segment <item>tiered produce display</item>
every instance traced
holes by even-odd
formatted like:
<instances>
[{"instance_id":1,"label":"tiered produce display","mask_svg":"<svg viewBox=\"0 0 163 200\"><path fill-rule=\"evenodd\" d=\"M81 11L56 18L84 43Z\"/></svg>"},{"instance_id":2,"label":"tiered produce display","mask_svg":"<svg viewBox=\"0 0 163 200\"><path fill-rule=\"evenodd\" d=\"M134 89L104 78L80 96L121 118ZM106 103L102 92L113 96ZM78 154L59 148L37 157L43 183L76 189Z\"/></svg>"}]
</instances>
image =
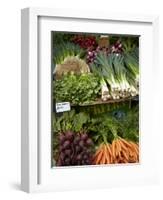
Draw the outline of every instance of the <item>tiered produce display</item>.
<instances>
[{"instance_id":1,"label":"tiered produce display","mask_svg":"<svg viewBox=\"0 0 163 200\"><path fill-rule=\"evenodd\" d=\"M52 40L53 40L53 80L52 87L53 91L52 96L53 105L52 122L52 167L65 166L94 165L108 164L139 163L139 38L136 36L118 36L95 34L74 34L54 32ZM60 103L69 103L70 107L69 110L58 111L55 106Z\"/></svg>"}]
</instances>

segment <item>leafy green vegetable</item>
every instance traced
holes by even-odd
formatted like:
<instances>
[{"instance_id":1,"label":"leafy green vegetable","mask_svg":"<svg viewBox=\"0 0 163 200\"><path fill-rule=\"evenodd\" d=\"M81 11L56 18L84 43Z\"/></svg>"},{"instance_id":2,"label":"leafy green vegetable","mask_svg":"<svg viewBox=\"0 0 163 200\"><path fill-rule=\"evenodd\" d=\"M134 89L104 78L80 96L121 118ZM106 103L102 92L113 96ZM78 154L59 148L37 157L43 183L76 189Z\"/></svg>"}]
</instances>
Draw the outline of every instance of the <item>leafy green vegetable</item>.
<instances>
[{"instance_id":1,"label":"leafy green vegetable","mask_svg":"<svg viewBox=\"0 0 163 200\"><path fill-rule=\"evenodd\" d=\"M85 54L83 49L79 48L81 47L77 45L69 42L65 43L62 43L54 45L53 54L54 52L54 64L61 64L64 60L67 57L74 56L78 56L79 58L83 58Z\"/></svg>"},{"instance_id":2,"label":"leafy green vegetable","mask_svg":"<svg viewBox=\"0 0 163 200\"><path fill-rule=\"evenodd\" d=\"M88 128L88 131L92 133L93 138L97 144L99 144L103 142L110 142L116 137L118 132L118 128L116 119L110 116L106 116L102 115L104 116L93 118L92 117L91 122Z\"/></svg>"},{"instance_id":3,"label":"leafy green vegetable","mask_svg":"<svg viewBox=\"0 0 163 200\"><path fill-rule=\"evenodd\" d=\"M90 122L88 126L88 131L93 134L92 135L95 141L95 143L99 144L106 141L111 142L115 137L120 136L123 138L134 141L134 142L138 142L139 138L139 114L138 105L130 109L124 106L118 108L113 110L110 112L99 114L96 115L98 116L92 116L90 120ZM121 113L121 117L115 117L115 112L119 112Z\"/></svg>"},{"instance_id":4,"label":"leafy green vegetable","mask_svg":"<svg viewBox=\"0 0 163 200\"><path fill-rule=\"evenodd\" d=\"M53 32L52 33L53 44L54 46L62 43L66 43L71 41L74 35L75 34L70 33L60 32L56 31L58 32L55 31Z\"/></svg>"},{"instance_id":5,"label":"leafy green vegetable","mask_svg":"<svg viewBox=\"0 0 163 200\"><path fill-rule=\"evenodd\" d=\"M64 75L62 79L60 80L55 80L53 84L53 91L54 99L58 102L68 101L72 103L73 104L80 104L89 103L95 100L99 95L100 91L100 87L99 78L96 76L90 73L89 74L73 75L74 74L68 75Z\"/></svg>"},{"instance_id":6,"label":"leafy green vegetable","mask_svg":"<svg viewBox=\"0 0 163 200\"><path fill-rule=\"evenodd\" d=\"M131 37L124 40L123 38L122 42L123 52L126 52L124 53L128 52L132 52L134 48L135 49L138 45L138 41L137 38Z\"/></svg>"},{"instance_id":7,"label":"leafy green vegetable","mask_svg":"<svg viewBox=\"0 0 163 200\"><path fill-rule=\"evenodd\" d=\"M64 112L62 115L62 116L57 117L55 114L53 117L53 131L56 133L61 132L65 132L69 130L76 132L80 132L85 130L86 125L89 121L90 119L89 115L83 112L77 113L75 113L75 110L71 110L70 112Z\"/></svg>"},{"instance_id":8,"label":"leafy green vegetable","mask_svg":"<svg viewBox=\"0 0 163 200\"><path fill-rule=\"evenodd\" d=\"M118 134L122 137L126 139L131 140L137 142L138 142L139 138L139 111L138 106L137 106L132 109L128 110L126 113L126 117L122 118L122 120L117 120L117 125L119 128L119 132Z\"/></svg>"}]
</instances>

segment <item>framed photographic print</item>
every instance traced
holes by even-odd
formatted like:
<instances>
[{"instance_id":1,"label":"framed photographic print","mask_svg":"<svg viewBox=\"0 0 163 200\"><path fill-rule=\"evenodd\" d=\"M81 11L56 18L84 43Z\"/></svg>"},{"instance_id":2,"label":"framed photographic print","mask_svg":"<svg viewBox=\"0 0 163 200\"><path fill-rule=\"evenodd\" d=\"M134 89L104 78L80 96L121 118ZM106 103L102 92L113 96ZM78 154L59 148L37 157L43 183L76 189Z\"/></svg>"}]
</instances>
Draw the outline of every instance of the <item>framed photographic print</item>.
<instances>
[{"instance_id":1,"label":"framed photographic print","mask_svg":"<svg viewBox=\"0 0 163 200\"><path fill-rule=\"evenodd\" d=\"M159 131L157 124L157 115L158 109L157 102L158 94L156 89L158 70L157 56L158 46L158 16L142 16L110 14L102 12L96 13L91 13L76 11L68 12L64 10L58 10L38 8L27 8L22 10L22 148L21 152L22 174L22 190L29 192L95 188L105 188L117 186L133 185L154 184L158 182L158 166L157 143L152 142L154 137L158 137Z\"/></svg>"}]
</instances>

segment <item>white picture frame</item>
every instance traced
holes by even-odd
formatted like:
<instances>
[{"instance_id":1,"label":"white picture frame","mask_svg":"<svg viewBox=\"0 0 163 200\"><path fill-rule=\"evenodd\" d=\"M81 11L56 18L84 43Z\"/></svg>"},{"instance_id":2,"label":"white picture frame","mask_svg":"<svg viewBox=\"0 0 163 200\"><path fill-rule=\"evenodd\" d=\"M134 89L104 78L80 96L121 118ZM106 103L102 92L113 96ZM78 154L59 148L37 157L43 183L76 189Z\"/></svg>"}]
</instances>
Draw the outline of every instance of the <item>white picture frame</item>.
<instances>
[{"instance_id":1,"label":"white picture frame","mask_svg":"<svg viewBox=\"0 0 163 200\"><path fill-rule=\"evenodd\" d=\"M146 16L98 12L90 12L75 10L68 11L43 8L26 8L22 10L21 30L22 36L21 41L21 51L22 55L21 64L22 68L21 75L21 99L21 116L22 120L21 125L21 186L22 190L27 192L48 191L53 191L77 189L107 188L116 186L135 185L153 184L158 183L159 178L158 167L158 157L156 153L157 144L152 142L152 136L158 137L159 131L157 124L157 118L158 106L156 102L159 93L155 89L158 82L158 16ZM140 51L141 79L141 88L140 123L141 139L141 156L140 163L136 165L121 166L75 167L56 169L51 169L50 165L51 159L50 155L51 147L50 141L51 137L50 123L51 117L51 98L50 87L51 81L50 76L51 70L50 43L50 30L62 31L83 32L116 33L141 35ZM155 109L151 108L152 117L148 115L149 107L152 102L156 104ZM151 87L153 94L149 101ZM144 66L148 66L148 72L146 67ZM44 68L48 65L50 67ZM150 136L148 139L148 132Z\"/></svg>"}]
</instances>

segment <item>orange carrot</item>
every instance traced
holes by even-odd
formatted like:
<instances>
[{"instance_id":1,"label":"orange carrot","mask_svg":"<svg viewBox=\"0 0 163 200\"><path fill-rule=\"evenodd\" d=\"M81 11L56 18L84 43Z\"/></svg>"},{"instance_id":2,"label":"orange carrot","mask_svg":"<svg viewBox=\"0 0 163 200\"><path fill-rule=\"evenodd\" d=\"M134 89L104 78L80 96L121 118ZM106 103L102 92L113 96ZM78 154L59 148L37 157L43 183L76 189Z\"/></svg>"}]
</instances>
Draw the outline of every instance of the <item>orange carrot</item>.
<instances>
[{"instance_id":1,"label":"orange carrot","mask_svg":"<svg viewBox=\"0 0 163 200\"><path fill-rule=\"evenodd\" d=\"M127 147L125 145L121 140L120 138L119 142L121 146L121 148L125 150L126 151L127 151Z\"/></svg>"},{"instance_id":2,"label":"orange carrot","mask_svg":"<svg viewBox=\"0 0 163 200\"><path fill-rule=\"evenodd\" d=\"M107 144L107 148L110 155L112 155L111 146L110 144Z\"/></svg>"},{"instance_id":3,"label":"orange carrot","mask_svg":"<svg viewBox=\"0 0 163 200\"><path fill-rule=\"evenodd\" d=\"M106 160L105 153L105 144L103 144L101 150L103 152L102 155L100 162L100 164L105 164Z\"/></svg>"},{"instance_id":4,"label":"orange carrot","mask_svg":"<svg viewBox=\"0 0 163 200\"><path fill-rule=\"evenodd\" d=\"M107 147L107 145L104 146L105 151L106 163L106 164L110 164L110 158L109 153Z\"/></svg>"},{"instance_id":5,"label":"orange carrot","mask_svg":"<svg viewBox=\"0 0 163 200\"><path fill-rule=\"evenodd\" d=\"M116 156L115 151L115 140L113 140L112 145L112 152L113 158L114 160Z\"/></svg>"},{"instance_id":6,"label":"orange carrot","mask_svg":"<svg viewBox=\"0 0 163 200\"><path fill-rule=\"evenodd\" d=\"M116 156L118 156L121 150L120 146L119 145L118 138L115 142L116 150Z\"/></svg>"},{"instance_id":7,"label":"orange carrot","mask_svg":"<svg viewBox=\"0 0 163 200\"><path fill-rule=\"evenodd\" d=\"M95 164L99 164L103 156L103 148L101 148L101 150L97 157L96 161L95 159Z\"/></svg>"},{"instance_id":8,"label":"orange carrot","mask_svg":"<svg viewBox=\"0 0 163 200\"><path fill-rule=\"evenodd\" d=\"M128 160L128 156L126 152L124 151L122 151L122 153L125 159Z\"/></svg>"},{"instance_id":9,"label":"orange carrot","mask_svg":"<svg viewBox=\"0 0 163 200\"><path fill-rule=\"evenodd\" d=\"M139 154L139 150L137 144L133 142L130 142L132 145L136 153Z\"/></svg>"},{"instance_id":10,"label":"orange carrot","mask_svg":"<svg viewBox=\"0 0 163 200\"><path fill-rule=\"evenodd\" d=\"M124 146L131 147L133 146L127 141L122 138L121 137L121 141L126 145Z\"/></svg>"}]
</instances>

